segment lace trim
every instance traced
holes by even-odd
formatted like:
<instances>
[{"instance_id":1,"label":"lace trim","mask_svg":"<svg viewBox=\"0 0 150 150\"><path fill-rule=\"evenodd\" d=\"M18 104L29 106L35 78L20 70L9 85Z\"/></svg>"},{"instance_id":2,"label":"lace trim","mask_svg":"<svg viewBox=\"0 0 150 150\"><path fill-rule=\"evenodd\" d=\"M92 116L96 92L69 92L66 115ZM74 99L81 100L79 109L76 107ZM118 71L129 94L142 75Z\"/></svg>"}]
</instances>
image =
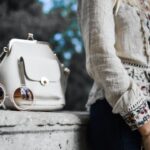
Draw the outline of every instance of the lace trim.
<instances>
[{"instance_id":1,"label":"lace trim","mask_svg":"<svg viewBox=\"0 0 150 150\"><path fill-rule=\"evenodd\" d=\"M125 68L129 76L131 77L141 90L144 96L146 96L148 99L149 101L150 97L150 69L142 68L137 67L129 65L124 65Z\"/></svg>"},{"instance_id":2,"label":"lace trim","mask_svg":"<svg viewBox=\"0 0 150 150\"><path fill-rule=\"evenodd\" d=\"M122 58L120 58L123 65L128 65L140 68L147 68L145 69L150 68L150 66L148 65L144 65L136 63L133 62L133 60Z\"/></svg>"}]
</instances>

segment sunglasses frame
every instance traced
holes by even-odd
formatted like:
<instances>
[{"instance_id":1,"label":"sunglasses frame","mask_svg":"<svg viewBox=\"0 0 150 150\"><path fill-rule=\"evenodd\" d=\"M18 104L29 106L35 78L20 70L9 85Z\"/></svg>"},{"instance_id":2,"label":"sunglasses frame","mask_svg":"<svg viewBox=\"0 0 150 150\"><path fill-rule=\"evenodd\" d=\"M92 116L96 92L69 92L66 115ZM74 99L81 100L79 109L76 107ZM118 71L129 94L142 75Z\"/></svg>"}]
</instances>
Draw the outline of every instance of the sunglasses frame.
<instances>
[{"instance_id":1,"label":"sunglasses frame","mask_svg":"<svg viewBox=\"0 0 150 150\"><path fill-rule=\"evenodd\" d=\"M4 97L1 103L0 102L0 107L3 107L1 108L6 109L10 107L10 105L13 109L22 110L29 110L29 108L27 108L29 107L25 108L18 106L15 100L14 95L16 91L18 89L26 87L24 88L27 88L26 86L22 86L18 88L16 88L16 90L15 89L12 93L12 95L8 96L6 93L6 89L4 85L1 83L0 82L0 87L3 91L4 95ZM33 100L32 98L32 104L28 106L31 106L34 104L34 95L32 91L28 88L30 92L31 92ZM6 100L7 102L5 105ZM8 105L9 102L9 107Z\"/></svg>"},{"instance_id":2,"label":"sunglasses frame","mask_svg":"<svg viewBox=\"0 0 150 150\"><path fill-rule=\"evenodd\" d=\"M12 97L11 95L11 99L16 109L17 108L19 110L29 110L29 108L28 107L32 106L34 103L34 95L32 91L28 88L26 86L22 86L17 88L14 90ZM28 108L25 108L18 106L15 100L14 95L16 91L17 90L22 88L26 88L29 89L30 93L31 91L32 100L32 104L27 107Z\"/></svg>"},{"instance_id":3,"label":"sunglasses frame","mask_svg":"<svg viewBox=\"0 0 150 150\"><path fill-rule=\"evenodd\" d=\"M1 83L0 82L0 87L3 91L3 97L4 97L1 103L0 102L0 107L5 107L4 104L5 100L7 96L6 95L6 91L5 86Z\"/></svg>"}]
</instances>

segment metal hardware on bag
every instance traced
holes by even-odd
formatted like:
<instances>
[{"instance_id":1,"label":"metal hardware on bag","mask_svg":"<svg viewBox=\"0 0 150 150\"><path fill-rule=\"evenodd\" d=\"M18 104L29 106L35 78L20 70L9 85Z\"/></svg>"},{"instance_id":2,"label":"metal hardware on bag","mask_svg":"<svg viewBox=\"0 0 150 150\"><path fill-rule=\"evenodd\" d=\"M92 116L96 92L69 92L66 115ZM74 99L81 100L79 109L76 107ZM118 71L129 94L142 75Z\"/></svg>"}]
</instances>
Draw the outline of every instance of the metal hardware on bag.
<instances>
[{"instance_id":1,"label":"metal hardware on bag","mask_svg":"<svg viewBox=\"0 0 150 150\"><path fill-rule=\"evenodd\" d=\"M2 61L5 57L6 55L9 51L10 50L6 47L4 47L2 53L0 55L0 62L2 62Z\"/></svg>"},{"instance_id":2,"label":"metal hardware on bag","mask_svg":"<svg viewBox=\"0 0 150 150\"><path fill-rule=\"evenodd\" d=\"M64 67L64 73L67 75L71 74L70 73L70 69L66 67L65 69Z\"/></svg>"},{"instance_id":3,"label":"metal hardware on bag","mask_svg":"<svg viewBox=\"0 0 150 150\"><path fill-rule=\"evenodd\" d=\"M65 66L62 62L61 64L60 64L63 69L64 73L67 75L71 74L70 73L70 69L66 67Z\"/></svg>"},{"instance_id":4,"label":"metal hardware on bag","mask_svg":"<svg viewBox=\"0 0 150 150\"><path fill-rule=\"evenodd\" d=\"M41 80L41 85L43 85L44 86L49 84L49 80L45 77L42 77Z\"/></svg>"},{"instance_id":5,"label":"metal hardware on bag","mask_svg":"<svg viewBox=\"0 0 150 150\"><path fill-rule=\"evenodd\" d=\"M3 50L5 53L8 53L9 51L8 47L4 47Z\"/></svg>"},{"instance_id":6,"label":"metal hardware on bag","mask_svg":"<svg viewBox=\"0 0 150 150\"><path fill-rule=\"evenodd\" d=\"M62 62L61 67L64 67L64 64Z\"/></svg>"},{"instance_id":7,"label":"metal hardware on bag","mask_svg":"<svg viewBox=\"0 0 150 150\"><path fill-rule=\"evenodd\" d=\"M30 40L34 40L34 34L32 33L28 33L28 38L26 39Z\"/></svg>"}]
</instances>

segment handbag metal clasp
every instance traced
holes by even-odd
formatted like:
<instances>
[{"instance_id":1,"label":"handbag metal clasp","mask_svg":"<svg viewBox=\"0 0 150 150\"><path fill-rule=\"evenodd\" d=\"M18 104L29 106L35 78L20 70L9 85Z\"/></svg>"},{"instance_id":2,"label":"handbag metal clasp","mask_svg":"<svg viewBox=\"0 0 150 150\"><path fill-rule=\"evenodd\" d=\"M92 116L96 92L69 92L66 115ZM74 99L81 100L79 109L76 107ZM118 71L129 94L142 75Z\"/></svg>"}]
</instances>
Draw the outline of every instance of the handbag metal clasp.
<instances>
[{"instance_id":1,"label":"handbag metal clasp","mask_svg":"<svg viewBox=\"0 0 150 150\"><path fill-rule=\"evenodd\" d=\"M42 77L41 80L41 85L45 86L49 84L49 80L45 77Z\"/></svg>"},{"instance_id":2,"label":"handbag metal clasp","mask_svg":"<svg viewBox=\"0 0 150 150\"><path fill-rule=\"evenodd\" d=\"M28 33L28 35L27 39L30 40L34 40L34 34L32 33Z\"/></svg>"}]
</instances>

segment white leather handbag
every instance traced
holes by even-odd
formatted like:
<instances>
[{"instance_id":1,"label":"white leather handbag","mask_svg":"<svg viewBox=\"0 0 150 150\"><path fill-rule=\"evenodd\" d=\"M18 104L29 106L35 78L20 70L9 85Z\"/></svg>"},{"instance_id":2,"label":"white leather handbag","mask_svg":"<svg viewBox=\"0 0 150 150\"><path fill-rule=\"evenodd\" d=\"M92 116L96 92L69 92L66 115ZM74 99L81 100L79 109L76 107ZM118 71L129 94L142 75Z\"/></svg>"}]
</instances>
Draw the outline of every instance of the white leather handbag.
<instances>
[{"instance_id":1,"label":"white leather handbag","mask_svg":"<svg viewBox=\"0 0 150 150\"><path fill-rule=\"evenodd\" d=\"M27 110L40 110L49 111L61 109L65 106L65 97L64 95L66 90L67 80L70 70L62 65L58 59L49 46L49 44L45 42L38 41L33 39L33 34L29 34L27 40L19 39L11 39L8 45L8 47L4 47L4 49L0 57L0 103L5 109L10 108L8 109Z\"/></svg>"}]
</instances>

